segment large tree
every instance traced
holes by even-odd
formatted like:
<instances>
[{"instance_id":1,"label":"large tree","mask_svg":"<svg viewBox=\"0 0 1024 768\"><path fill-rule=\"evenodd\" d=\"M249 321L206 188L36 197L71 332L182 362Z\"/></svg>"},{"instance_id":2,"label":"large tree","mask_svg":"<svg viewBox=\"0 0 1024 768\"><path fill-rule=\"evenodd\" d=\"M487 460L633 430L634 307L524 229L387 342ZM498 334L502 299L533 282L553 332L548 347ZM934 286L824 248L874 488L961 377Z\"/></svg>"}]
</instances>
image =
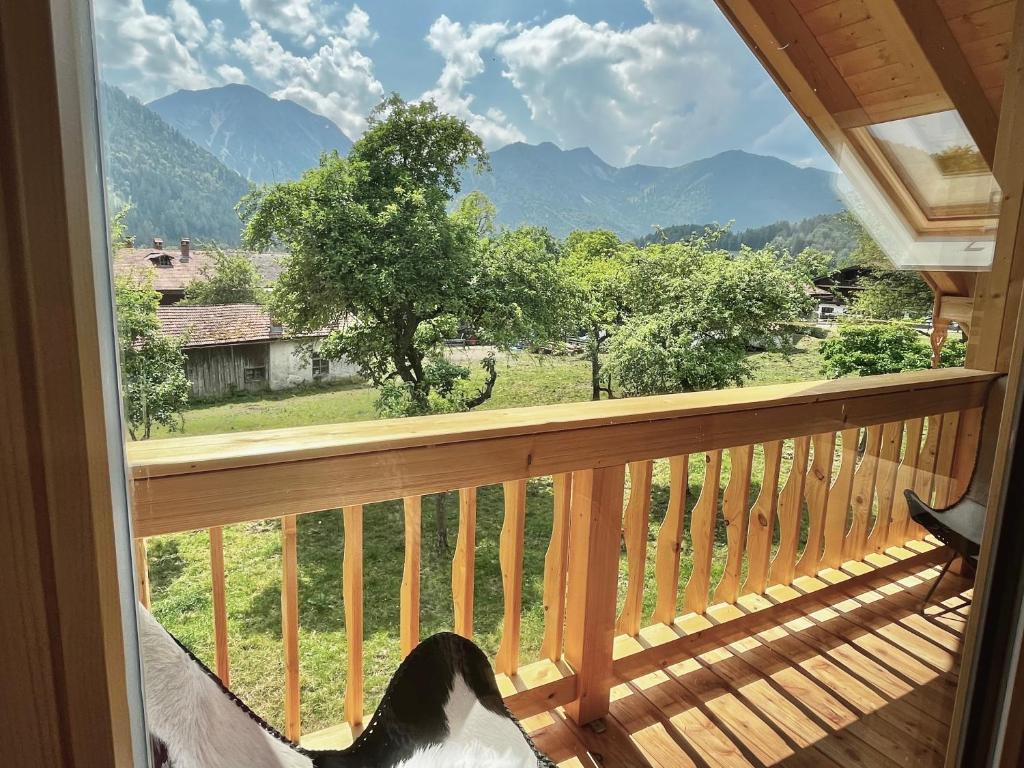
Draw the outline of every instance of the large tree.
<instances>
[{"instance_id":1,"label":"large tree","mask_svg":"<svg viewBox=\"0 0 1024 768\"><path fill-rule=\"evenodd\" d=\"M616 326L622 323L626 307L626 277L630 254L636 250L636 246L623 244L613 232L605 230L573 231L566 239L559 268L570 291L574 330L585 335L585 351L590 363L592 400L599 400L603 391L611 398L613 394L611 381L601 367L601 355Z\"/></svg>"},{"instance_id":2,"label":"large tree","mask_svg":"<svg viewBox=\"0 0 1024 768\"><path fill-rule=\"evenodd\" d=\"M180 428L191 387L185 372L185 362L181 341L166 337L161 332L157 312L160 295L152 286L152 269L134 271L116 276L114 283L125 420L131 439L148 439L155 423L173 430ZM111 242L115 252L127 242L124 225L126 208L113 217L110 228Z\"/></svg>"},{"instance_id":3,"label":"large tree","mask_svg":"<svg viewBox=\"0 0 1024 768\"><path fill-rule=\"evenodd\" d=\"M810 249L795 257L768 247L757 251L745 248L735 255L715 247L718 232L710 231L683 243L650 246L636 252L630 261L626 286L627 317L610 340L607 368L627 395L644 395L719 388L743 383L752 374L747 358L751 346L777 345L783 348L794 323L811 310L805 287L828 257Z\"/></svg>"},{"instance_id":4,"label":"large tree","mask_svg":"<svg viewBox=\"0 0 1024 768\"><path fill-rule=\"evenodd\" d=\"M469 370L446 360L444 341L469 322L480 337L501 348L553 332L561 295L554 268L555 258L543 234L531 228L493 235L483 214L490 204L478 197L449 214L448 206L460 189L460 174L466 167L487 167L488 159L481 140L460 119L441 113L431 100L409 105L393 94L370 114L367 129L346 158L330 153L300 179L259 189L241 202L246 246L261 249L278 240L291 251L270 299L274 312L299 333L340 326L321 346L321 355L352 360L379 391L378 408L389 416L471 408L488 399L498 372L493 360L484 360L485 376L482 384L468 384Z\"/></svg>"}]
</instances>

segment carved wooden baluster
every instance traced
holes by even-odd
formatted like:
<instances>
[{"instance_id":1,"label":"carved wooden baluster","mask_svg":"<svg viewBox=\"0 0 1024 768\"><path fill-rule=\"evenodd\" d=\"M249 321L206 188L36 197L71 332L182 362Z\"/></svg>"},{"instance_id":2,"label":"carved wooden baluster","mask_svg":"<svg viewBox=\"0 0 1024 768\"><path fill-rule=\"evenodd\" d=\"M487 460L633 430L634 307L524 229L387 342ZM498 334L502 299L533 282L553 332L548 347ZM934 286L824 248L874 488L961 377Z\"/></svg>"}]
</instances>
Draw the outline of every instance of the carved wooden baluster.
<instances>
[{"instance_id":1,"label":"carved wooden baluster","mask_svg":"<svg viewBox=\"0 0 1024 768\"><path fill-rule=\"evenodd\" d=\"M715 450L705 454L706 470L701 493L692 512L690 528L692 548L692 569L690 578L684 590L684 610L699 613L706 610L708 603L716 517L717 517L722 454L721 450Z\"/></svg>"},{"instance_id":2,"label":"carved wooden baluster","mask_svg":"<svg viewBox=\"0 0 1024 768\"><path fill-rule=\"evenodd\" d=\"M953 478L949 498L949 503L954 503L960 500L966 491L973 473L975 462L977 457L978 445L983 418L983 407L976 407L961 412L957 441L952 470Z\"/></svg>"},{"instance_id":3,"label":"carved wooden baluster","mask_svg":"<svg viewBox=\"0 0 1024 768\"><path fill-rule=\"evenodd\" d=\"M899 468L903 434L903 421L887 423L883 426L880 456L875 485L877 508L874 525L868 537L867 544L868 551L882 553L888 546L889 530Z\"/></svg>"},{"instance_id":4,"label":"carved wooden baluster","mask_svg":"<svg viewBox=\"0 0 1024 768\"><path fill-rule=\"evenodd\" d=\"M688 455L682 455L669 458L670 482L670 494L665 517L657 538L655 562L656 602L653 617L654 622L669 624L675 619L678 594L679 566L684 528L686 498L688 486Z\"/></svg>"},{"instance_id":5,"label":"carved wooden baluster","mask_svg":"<svg viewBox=\"0 0 1024 768\"><path fill-rule=\"evenodd\" d=\"M505 514L500 537L499 552L504 596L503 633L495 661L496 672L510 675L518 672L521 625L521 608L527 480L504 482Z\"/></svg>"},{"instance_id":6,"label":"carved wooden baluster","mask_svg":"<svg viewBox=\"0 0 1024 768\"><path fill-rule=\"evenodd\" d=\"M624 517L623 532L627 558L627 587L623 607L616 624L616 632L633 636L639 634L641 620L647 543L649 524L653 462L646 460L629 463L628 468L631 481L629 498Z\"/></svg>"},{"instance_id":7,"label":"carved wooden baluster","mask_svg":"<svg viewBox=\"0 0 1024 768\"><path fill-rule=\"evenodd\" d=\"M224 560L223 529L219 526L209 528L212 596L215 642L215 672L225 686L230 686L230 680L226 599L226 582Z\"/></svg>"},{"instance_id":8,"label":"carved wooden baluster","mask_svg":"<svg viewBox=\"0 0 1024 768\"><path fill-rule=\"evenodd\" d=\"M774 441L763 444L764 462L764 474L759 494L751 509L747 539L748 561L748 573L741 592L761 594L766 588L768 580L773 533L778 504L778 488L781 463L782 441Z\"/></svg>"},{"instance_id":9,"label":"carved wooden baluster","mask_svg":"<svg viewBox=\"0 0 1024 768\"><path fill-rule=\"evenodd\" d=\"M569 545L572 484L572 474L555 475L552 480L553 486L553 520L551 537L545 558L544 579L544 633L541 648L541 657L554 661L562 657L565 618L567 573Z\"/></svg>"},{"instance_id":10,"label":"carved wooden baluster","mask_svg":"<svg viewBox=\"0 0 1024 768\"><path fill-rule=\"evenodd\" d=\"M949 506L951 497L953 466L958 440L958 432L960 416L960 412L951 412L943 415L942 420L942 428L937 455L935 477L935 488L933 506L940 509Z\"/></svg>"},{"instance_id":11,"label":"carved wooden baluster","mask_svg":"<svg viewBox=\"0 0 1024 768\"><path fill-rule=\"evenodd\" d=\"M809 520L806 546L797 565L797 575L815 576L821 566L823 555L824 532L836 438L835 432L828 432L812 436L813 457L805 479L804 495L806 500Z\"/></svg>"},{"instance_id":12,"label":"carved wooden baluster","mask_svg":"<svg viewBox=\"0 0 1024 768\"><path fill-rule=\"evenodd\" d=\"M348 506L343 509L344 535L343 574L343 595L347 652L347 667L345 705L345 718L351 727L362 725L364 708L363 681L364 677L363 656L364 625L363 576L363 506Z\"/></svg>"},{"instance_id":13,"label":"carved wooden baluster","mask_svg":"<svg viewBox=\"0 0 1024 768\"><path fill-rule=\"evenodd\" d=\"M919 457L918 470L915 475L914 484L914 492L926 503L931 504L935 483L935 473L942 427L942 415L932 415L927 418L927 429ZM926 535L926 530L911 520L908 524L907 534L909 539L920 539Z\"/></svg>"},{"instance_id":14,"label":"carved wooden baluster","mask_svg":"<svg viewBox=\"0 0 1024 768\"><path fill-rule=\"evenodd\" d=\"M739 595L741 572L746 539L753 450L753 445L729 449L730 463L730 478L723 497L723 516L726 527L727 545L727 561L724 568L722 578L713 596L716 602L734 603Z\"/></svg>"},{"instance_id":15,"label":"carved wooden baluster","mask_svg":"<svg viewBox=\"0 0 1024 768\"><path fill-rule=\"evenodd\" d=\"M794 439L794 453L792 466L786 483L779 497L778 510L779 530L780 534L779 547L772 562L769 577L769 584L790 584L795 577L800 532L803 492L810 448L810 436L805 436Z\"/></svg>"},{"instance_id":16,"label":"carved wooden baluster","mask_svg":"<svg viewBox=\"0 0 1024 768\"><path fill-rule=\"evenodd\" d=\"M285 737L297 742L301 735L300 706L300 671L299 667L298 628L297 549L296 515L282 517L282 584L281 588L282 610L282 630L284 653L285 683Z\"/></svg>"},{"instance_id":17,"label":"carved wooden baluster","mask_svg":"<svg viewBox=\"0 0 1024 768\"><path fill-rule=\"evenodd\" d=\"M421 577L420 572L421 550L421 496L411 496L403 499L405 534L405 544L403 576L400 600L400 644L403 657L407 656L416 646L419 641L420 607L420 591Z\"/></svg>"},{"instance_id":18,"label":"carved wooden baluster","mask_svg":"<svg viewBox=\"0 0 1024 768\"><path fill-rule=\"evenodd\" d=\"M820 568L839 568L843 561L843 552L857 460L860 430L855 428L841 431L841 450L839 471L829 491L824 532L824 549Z\"/></svg>"},{"instance_id":19,"label":"carved wooden baluster","mask_svg":"<svg viewBox=\"0 0 1024 768\"><path fill-rule=\"evenodd\" d=\"M575 723L587 723L607 715L613 676L613 648L625 465L575 471L573 479L569 570L568 574L565 641L565 658L576 673L576 698L565 706L566 713Z\"/></svg>"},{"instance_id":20,"label":"carved wooden baluster","mask_svg":"<svg viewBox=\"0 0 1024 768\"><path fill-rule=\"evenodd\" d=\"M477 494L477 488L464 488L459 491L459 526L457 542L452 565L452 579L454 631L467 639L472 639L473 631L475 572L475 557Z\"/></svg>"},{"instance_id":21,"label":"carved wooden baluster","mask_svg":"<svg viewBox=\"0 0 1024 768\"><path fill-rule=\"evenodd\" d=\"M863 458L854 478L852 502L852 521L850 530L845 540L843 554L845 560L861 560L866 555L868 530L874 498L875 484L882 439L882 427L878 425L868 426L866 433L866 446Z\"/></svg>"},{"instance_id":22,"label":"carved wooden baluster","mask_svg":"<svg viewBox=\"0 0 1024 768\"><path fill-rule=\"evenodd\" d=\"M888 538L888 546L900 546L906 542L909 519L909 508L903 490L914 488L917 469L920 458L924 418L917 418L906 421L906 445L897 475Z\"/></svg>"}]
</instances>

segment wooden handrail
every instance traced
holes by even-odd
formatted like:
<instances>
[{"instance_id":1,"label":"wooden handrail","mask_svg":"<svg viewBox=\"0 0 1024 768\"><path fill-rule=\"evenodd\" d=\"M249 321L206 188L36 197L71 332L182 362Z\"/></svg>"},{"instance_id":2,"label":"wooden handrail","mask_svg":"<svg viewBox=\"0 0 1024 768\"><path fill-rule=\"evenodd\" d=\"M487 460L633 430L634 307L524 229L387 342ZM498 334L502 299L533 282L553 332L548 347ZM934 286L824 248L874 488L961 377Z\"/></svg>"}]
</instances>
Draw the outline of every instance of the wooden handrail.
<instances>
[{"instance_id":1,"label":"wooden handrail","mask_svg":"<svg viewBox=\"0 0 1024 768\"><path fill-rule=\"evenodd\" d=\"M331 508L343 508L345 547L343 582L348 671L345 717L352 728L363 723L362 504L403 498L406 545L397 633L404 656L419 642L421 495L459 489L459 539L452 565L454 630L472 636L477 487L502 483L505 497L500 553L504 606L502 638L495 662L506 703L522 717L561 705L580 723L604 715L616 673L655 669L700 646L709 614L742 601L874 557L932 557L930 546L912 540L924 534L909 519L899 488L914 487L923 498L950 502L967 483L989 383L996 375L957 368L844 381L786 385L609 402L162 441L130 446L137 536L210 528L218 672L227 678L227 619L225 609L222 525L263 518L282 517L282 632L285 663L285 732L294 739L300 735L296 515ZM543 572L545 623L541 662L520 665L520 629L528 478L553 476L552 535ZM653 624L642 625L653 459L669 459L671 495L655 548ZM688 467L701 460L707 469L698 496L687 516ZM627 583L622 613L615 619L620 542L625 538ZM715 528L726 525L726 563L715 578ZM690 577L680 584L680 552L688 544ZM622 500L626 470L631 478L629 500ZM761 487L756 501L748 499L752 481ZM753 472L755 454L763 458L760 477ZM716 636L733 631L716 621ZM783 453L789 473L780 483ZM741 585L744 554L749 568Z\"/></svg>"},{"instance_id":2,"label":"wooden handrail","mask_svg":"<svg viewBox=\"0 0 1024 768\"><path fill-rule=\"evenodd\" d=\"M674 455L691 454L769 440L808 435L982 406L992 373L962 369L941 369L848 380L778 385L667 396L496 411L131 443L127 452L134 483L135 534L149 536L413 496Z\"/></svg>"}]
</instances>

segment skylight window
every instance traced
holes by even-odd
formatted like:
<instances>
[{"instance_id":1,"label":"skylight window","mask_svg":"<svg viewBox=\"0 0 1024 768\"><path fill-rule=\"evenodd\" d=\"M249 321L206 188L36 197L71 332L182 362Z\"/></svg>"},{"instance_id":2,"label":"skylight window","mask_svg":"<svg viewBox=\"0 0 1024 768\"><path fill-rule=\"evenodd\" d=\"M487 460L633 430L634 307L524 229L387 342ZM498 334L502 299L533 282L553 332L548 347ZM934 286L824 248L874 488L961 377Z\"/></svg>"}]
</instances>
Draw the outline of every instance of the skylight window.
<instances>
[{"instance_id":1,"label":"skylight window","mask_svg":"<svg viewBox=\"0 0 1024 768\"><path fill-rule=\"evenodd\" d=\"M992 174L957 112L947 111L876 124L868 129L887 159L928 219L973 218L998 216L1000 200L1000 190Z\"/></svg>"}]
</instances>

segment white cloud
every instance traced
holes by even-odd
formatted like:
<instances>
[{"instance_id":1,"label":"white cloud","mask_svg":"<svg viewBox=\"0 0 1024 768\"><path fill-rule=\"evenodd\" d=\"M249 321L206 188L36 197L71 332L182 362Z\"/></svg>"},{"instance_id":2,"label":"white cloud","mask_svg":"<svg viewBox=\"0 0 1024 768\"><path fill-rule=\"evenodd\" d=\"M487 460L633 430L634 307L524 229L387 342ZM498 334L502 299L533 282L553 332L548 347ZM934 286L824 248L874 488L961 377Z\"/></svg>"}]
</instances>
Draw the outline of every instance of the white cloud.
<instances>
[{"instance_id":1,"label":"white cloud","mask_svg":"<svg viewBox=\"0 0 1024 768\"><path fill-rule=\"evenodd\" d=\"M511 31L506 23L472 24L467 28L443 15L432 24L426 39L430 47L446 59L436 86L423 94L423 99L433 99L440 109L465 120L489 147L497 147L524 139L524 135L500 109L492 108L481 114L474 112L472 107L475 96L464 92L468 82L485 70L481 51L491 49Z\"/></svg>"},{"instance_id":2,"label":"white cloud","mask_svg":"<svg viewBox=\"0 0 1024 768\"><path fill-rule=\"evenodd\" d=\"M555 135L564 147L588 145L608 161L618 164L633 162L670 164L692 159L708 151L719 151L716 142L733 128L742 91L733 78L730 65L696 27L681 23L650 23L622 30L601 22L591 25L570 14L541 25L530 27L499 43L496 49L505 64L505 75L520 92L536 125Z\"/></svg>"},{"instance_id":3,"label":"white cloud","mask_svg":"<svg viewBox=\"0 0 1024 768\"><path fill-rule=\"evenodd\" d=\"M377 38L377 34L371 28L369 14L357 5L353 6L346 16L346 23L343 31L343 35L350 40L354 42L374 42Z\"/></svg>"},{"instance_id":4,"label":"white cloud","mask_svg":"<svg viewBox=\"0 0 1024 768\"><path fill-rule=\"evenodd\" d=\"M326 20L326 16L316 0L240 0L241 6L250 20L270 29L286 33L308 45L312 45L317 36L323 36L331 32Z\"/></svg>"},{"instance_id":5,"label":"white cloud","mask_svg":"<svg viewBox=\"0 0 1024 768\"><path fill-rule=\"evenodd\" d=\"M225 28L224 22L218 18L214 18L209 23L210 36L205 46L206 51L212 55L218 57L222 57L228 52L228 43L224 34Z\"/></svg>"},{"instance_id":6,"label":"white cloud","mask_svg":"<svg viewBox=\"0 0 1024 768\"><path fill-rule=\"evenodd\" d=\"M274 98L290 99L334 121L351 138L357 137L365 128L365 117L384 95L384 88L374 75L372 60L357 49L355 42L342 34L332 35L315 51L308 56L299 56L284 49L259 22L251 22L248 37L233 40L231 49L248 63L257 76L272 84Z\"/></svg>"},{"instance_id":7,"label":"white cloud","mask_svg":"<svg viewBox=\"0 0 1024 768\"><path fill-rule=\"evenodd\" d=\"M171 0L168 7L175 26L175 31L189 49L194 50L205 40L208 34L207 28L198 10L186 0Z\"/></svg>"},{"instance_id":8,"label":"white cloud","mask_svg":"<svg viewBox=\"0 0 1024 768\"><path fill-rule=\"evenodd\" d=\"M93 6L98 46L104 76L130 80L130 91L144 101L161 96L176 89L198 89L211 86L213 81L182 39L178 37L174 21L169 17L148 13L142 0L98 0Z\"/></svg>"},{"instance_id":9,"label":"white cloud","mask_svg":"<svg viewBox=\"0 0 1024 768\"><path fill-rule=\"evenodd\" d=\"M246 83L246 74L238 67L226 64L223 64L217 67L216 72L225 83Z\"/></svg>"}]
</instances>

